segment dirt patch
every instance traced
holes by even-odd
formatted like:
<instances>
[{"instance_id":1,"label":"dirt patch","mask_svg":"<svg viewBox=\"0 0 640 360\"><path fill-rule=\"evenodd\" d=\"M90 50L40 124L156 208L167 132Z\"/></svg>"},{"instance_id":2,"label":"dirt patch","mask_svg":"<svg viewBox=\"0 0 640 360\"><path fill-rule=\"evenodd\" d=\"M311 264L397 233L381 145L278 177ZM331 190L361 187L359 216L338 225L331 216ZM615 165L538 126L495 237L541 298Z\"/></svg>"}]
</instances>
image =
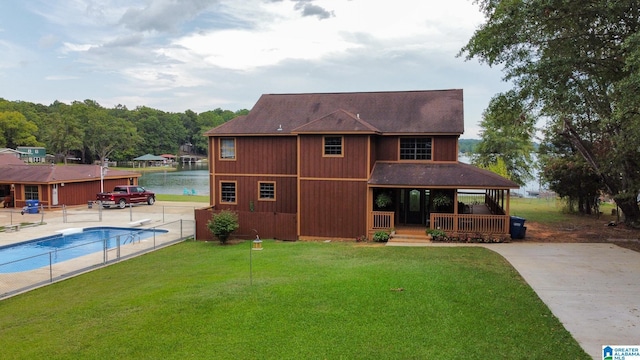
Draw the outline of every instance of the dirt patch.
<instances>
[{"instance_id":1,"label":"dirt patch","mask_svg":"<svg viewBox=\"0 0 640 360\"><path fill-rule=\"evenodd\" d=\"M538 242L605 243L613 243L620 246L640 252L640 230L627 227L622 223L617 222L617 217L602 215L598 218L594 216L573 216L570 222L549 225L538 223L534 221L525 221L526 231L525 239L519 240L513 240L513 242Z\"/></svg>"}]
</instances>

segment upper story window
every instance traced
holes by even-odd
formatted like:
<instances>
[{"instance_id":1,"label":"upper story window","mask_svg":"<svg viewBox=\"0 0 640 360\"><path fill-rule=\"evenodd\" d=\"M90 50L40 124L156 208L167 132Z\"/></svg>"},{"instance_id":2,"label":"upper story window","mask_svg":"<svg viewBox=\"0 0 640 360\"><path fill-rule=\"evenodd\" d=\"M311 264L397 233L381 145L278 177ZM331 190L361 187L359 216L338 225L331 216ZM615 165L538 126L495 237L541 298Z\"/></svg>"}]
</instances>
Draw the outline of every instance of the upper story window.
<instances>
[{"instance_id":1,"label":"upper story window","mask_svg":"<svg viewBox=\"0 0 640 360\"><path fill-rule=\"evenodd\" d=\"M343 152L343 136L325 136L324 139L324 153L323 151L324 156L342 156Z\"/></svg>"},{"instance_id":2,"label":"upper story window","mask_svg":"<svg viewBox=\"0 0 640 360\"><path fill-rule=\"evenodd\" d=\"M219 141L219 154L221 160L236 160L236 147L235 138L221 138Z\"/></svg>"},{"instance_id":3,"label":"upper story window","mask_svg":"<svg viewBox=\"0 0 640 360\"><path fill-rule=\"evenodd\" d=\"M432 146L432 138L425 137L423 138L400 138L400 160L431 160Z\"/></svg>"}]
</instances>

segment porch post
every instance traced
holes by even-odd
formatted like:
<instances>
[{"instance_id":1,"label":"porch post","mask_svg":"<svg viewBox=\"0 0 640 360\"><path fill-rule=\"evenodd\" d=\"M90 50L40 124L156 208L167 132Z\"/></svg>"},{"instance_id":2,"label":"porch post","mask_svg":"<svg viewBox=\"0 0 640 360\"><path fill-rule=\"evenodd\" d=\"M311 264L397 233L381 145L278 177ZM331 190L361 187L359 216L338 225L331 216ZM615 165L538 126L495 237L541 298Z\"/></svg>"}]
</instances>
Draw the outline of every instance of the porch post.
<instances>
[{"instance_id":1,"label":"porch post","mask_svg":"<svg viewBox=\"0 0 640 360\"><path fill-rule=\"evenodd\" d=\"M510 193L510 189L506 189L506 192L507 196L505 209L506 215L510 219ZM503 231L505 233L509 233L509 230L510 221L511 220L507 221L506 220Z\"/></svg>"},{"instance_id":2,"label":"porch post","mask_svg":"<svg viewBox=\"0 0 640 360\"><path fill-rule=\"evenodd\" d=\"M368 186L367 188L366 205L366 234L367 238L369 236L369 232L373 227L373 222L372 224L373 218L372 214L373 212L373 191L372 187Z\"/></svg>"},{"instance_id":3,"label":"porch post","mask_svg":"<svg viewBox=\"0 0 640 360\"><path fill-rule=\"evenodd\" d=\"M458 222L459 224L458 215L458 189L455 189L454 194L454 213L453 224L453 232L457 233L458 231Z\"/></svg>"}]
</instances>

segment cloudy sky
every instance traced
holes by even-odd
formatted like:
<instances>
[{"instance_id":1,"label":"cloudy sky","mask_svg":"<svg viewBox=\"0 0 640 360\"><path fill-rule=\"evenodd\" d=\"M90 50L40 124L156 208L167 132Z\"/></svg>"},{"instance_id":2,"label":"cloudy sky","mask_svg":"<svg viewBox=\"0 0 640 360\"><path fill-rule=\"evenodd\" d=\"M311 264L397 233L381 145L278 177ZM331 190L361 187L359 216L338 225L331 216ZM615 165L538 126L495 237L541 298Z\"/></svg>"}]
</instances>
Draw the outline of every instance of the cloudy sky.
<instances>
[{"instance_id":1,"label":"cloudy sky","mask_svg":"<svg viewBox=\"0 0 640 360\"><path fill-rule=\"evenodd\" d=\"M250 109L262 93L339 92L421 90L463 88L465 100L465 138L477 138L479 120L491 97L508 89L499 69L492 69L476 60L466 61L455 56L484 18L471 0L183 0L3 0L0 4L0 97L10 101L19 100L49 105L56 100L67 103L91 98L107 108L121 104L133 109L140 105L172 112L182 112L188 109L199 112L221 108L231 110Z\"/></svg>"}]
</instances>

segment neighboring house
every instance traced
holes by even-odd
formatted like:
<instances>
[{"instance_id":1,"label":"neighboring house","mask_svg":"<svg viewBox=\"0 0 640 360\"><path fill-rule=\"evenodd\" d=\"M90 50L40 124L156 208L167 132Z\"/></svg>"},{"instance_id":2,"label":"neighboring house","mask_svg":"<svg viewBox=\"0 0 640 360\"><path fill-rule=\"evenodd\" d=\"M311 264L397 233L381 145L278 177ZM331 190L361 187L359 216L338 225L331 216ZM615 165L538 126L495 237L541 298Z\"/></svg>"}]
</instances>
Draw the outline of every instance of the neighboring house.
<instances>
[{"instance_id":1,"label":"neighboring house","mask_svg":"<svg viewBox=\"0 0 640 360\"><path fill-rule=\"evenodd\" d=\"M228 209L238 212L240 221L239 236L285 239L353 239L365 235L370 238L376 231L413 227L435 227L451 233L509 234L509 191L518 185L493 173L458 161L458 138L464 132L463 90L345 93L273 94L262 95L248 115L236 118L205 133L209 138L210 194L211 210L197 210L197 239L211 238L205 229L212 212Z\"/></svg>"},{"instance_id":2,"label":"neighboring house","mask_svg":"<svg viewBox=\"0 0 640 360\"><path fill-rule=\"evenodd\" d=\"M25 158L27 154L13 149L7 148L0 148L0 155L10 155L19 159L20 159L24 156Z\"/></svg>"},{"instance_id":3,"label":"neighboring house","mask_svg":"<svg viewBox=\"0 0 640 360\"><path fill-rule=\"evenodd\" d=\"M17 146L16 150L23 154L22 158L25 162L32 163L41 163L45 162L46 158L46 148L42 147Z\"/></svg>"},{"instance_id":4,"label":"neighboring house","mask_svg":"<svg viewBox=\"0 0 640 360\"><path fill-rule=\"evenodd\" d=\"M101 167L97 165L47 165L25 164L21 161L15 162L10 155L5 156L0 156L0 197L4 199L7 195L12 198L11 207L20 208L26 205L26 200L38 200L44 207L48 208L66 205L78 205L85 204L96 199L96 193L100 192L102 183L107 191L117 185L136 185L141 174L134 172L108 169L101 180Z\"/></svg>"}]
</instances>

